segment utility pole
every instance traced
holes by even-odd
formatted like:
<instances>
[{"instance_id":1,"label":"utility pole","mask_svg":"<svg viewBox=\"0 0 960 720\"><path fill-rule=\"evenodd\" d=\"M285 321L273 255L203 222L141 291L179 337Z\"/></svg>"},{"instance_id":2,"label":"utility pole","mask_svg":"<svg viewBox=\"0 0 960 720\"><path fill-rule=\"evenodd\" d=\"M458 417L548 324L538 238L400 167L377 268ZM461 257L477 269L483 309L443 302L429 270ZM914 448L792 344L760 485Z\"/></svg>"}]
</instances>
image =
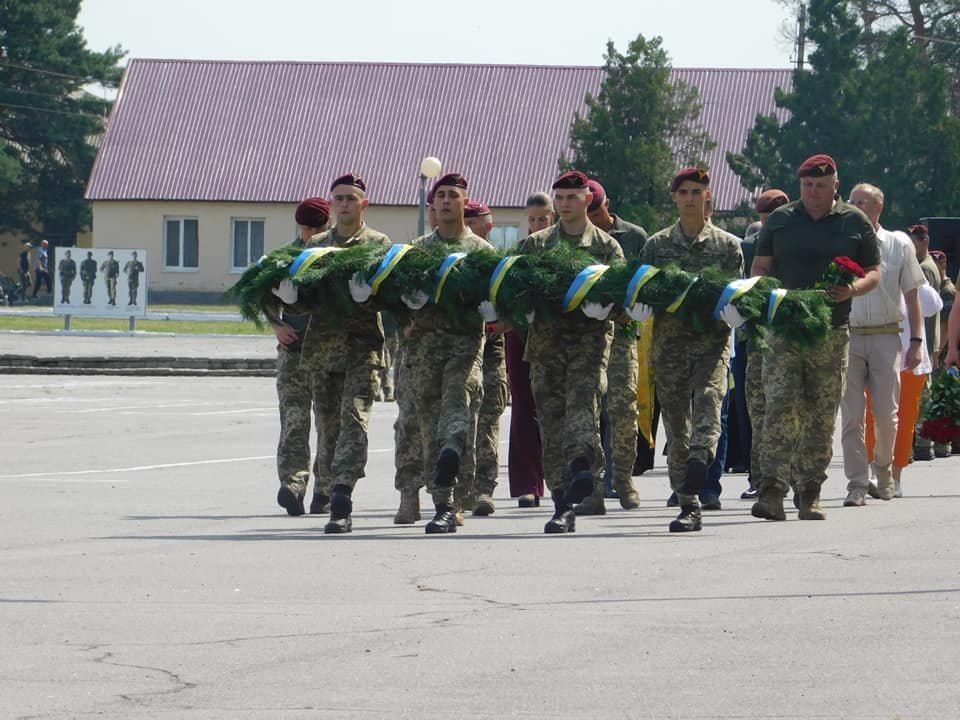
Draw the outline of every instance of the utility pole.
<instances>
[{"instance_id":1,"label":"utility pole","mask_svg":"<svg viewBox=\"0 0 960 720\"><path fill-rule=\"evenodd\" d=\"M799 6L797 30L796 65L798 71L803 71L805 62L805 40L806 18L806 2L801 2Z\"/></svg>"}]
</instances>

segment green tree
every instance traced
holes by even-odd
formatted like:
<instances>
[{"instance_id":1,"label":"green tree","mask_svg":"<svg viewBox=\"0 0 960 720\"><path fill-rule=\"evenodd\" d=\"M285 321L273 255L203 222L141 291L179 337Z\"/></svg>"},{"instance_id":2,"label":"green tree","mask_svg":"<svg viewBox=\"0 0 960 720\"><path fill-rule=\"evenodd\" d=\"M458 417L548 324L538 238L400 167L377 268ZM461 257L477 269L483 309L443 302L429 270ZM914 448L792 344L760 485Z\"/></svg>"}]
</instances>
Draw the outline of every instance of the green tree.
<instances>
[{"instance_id":1,"label":"green tree","mask_svg":"<svg viewBox=\"0 0 960 720\"><path fill-rule=\"evenodd\" d=\"M810 56L810 70L795 71L790 92L778 90L775 100L784 121L774 115L758 117L741 154L727 153L727 160L745 188L778 187L796 193L795 167L806 157L819 151L833 155L840 167L841 192L846 193L858 180L872 183L884 190L887 200L883 220L888 227L901 227L923 215L948 213L958 190L957 119L949 114L949 74L941 64L931 63L924 47L904 27L873 38L870 54L863 51L863 24L849 3L841 0L811 0L806 38L816 47Z\"/></svg>"},{"instance_id":2,"label":"green tree","mask_svg":"<svg viewBox=\"0 0 960 720\"><path fill-rule=\"evenodd\" d=\"M670 180L678 167L702 163L702 159L715 144L699 124L701 106L696 88L671 79L671 66L659 36L648 41L641 35L631 42L626 54L619 53L611 41L605 53L604 76L598 96L587 95L587 115L577 114L570 129L570 155L560 157L560 170L575 168L601 180L617 213L652 230L663 227L675 213L668 192Z\"/></svg>"},{"instance_id":3,"label":"green tree","mask_svg":"<svg viewBox=\"0 0 960 720\"><path fill-rule=\"evenodd\" d=\"M118 63L125 53L118 46L101 53L90 51L76 22L80 0L0 0L0 208L0 230L18 231L34 237L40 234L66 238L90 226L90 208L82 198L96 153L95 141L102 133L111 103L84 90L87 85L98 84L106 88L117 87L121 73Z\"/></svg>"}]
</instances>

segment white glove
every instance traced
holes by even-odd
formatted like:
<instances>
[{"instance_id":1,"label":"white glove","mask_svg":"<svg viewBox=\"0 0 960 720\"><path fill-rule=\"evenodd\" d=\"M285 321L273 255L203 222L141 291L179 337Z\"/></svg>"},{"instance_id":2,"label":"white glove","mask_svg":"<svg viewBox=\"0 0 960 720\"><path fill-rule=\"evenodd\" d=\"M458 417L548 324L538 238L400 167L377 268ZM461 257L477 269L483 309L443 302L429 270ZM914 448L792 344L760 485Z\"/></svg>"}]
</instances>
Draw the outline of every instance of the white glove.
<instances>
[{"instance_id":1,"label":"white glove","mask_svg":"<svg viewBox=\"0 0 960 720\"><path fill-rule=\"evenodd\" d=\"M411 295L402 295L401 298L402 302L411 310L418 310L422 308L427 304L429 297L421 291L417 290Z\"/></svg>"},{"instance_id":2,"label":"white glove","mask_svg":"<svg viewBox=\"0 0 960 720\"><path fill-rule=\"evenodd\" d=\"M601 321L606 320L612 310L613 304L602 305L602 304L588 301L581 304L581 309L585 316Z\"/></svg>"},{"instance_id":3,"label":"white glove","mask_svg":"<svg viewBox=\"0 0 960 720\"><path fill-rule=\"evenodd\" d=\"M746 321L746 320L739 311L732 303L728 303L720 312L720 318L729 326L733 329L741 327Z\"/></svg>"},{"instance_id":4,"label":"white glove","mask_svg":"<svg viewBox=\"0 0 960 720\"><path fill-rule=\"evenodd\" d=\"M357 303L364 303L369 299L372 293L372 287L364 279L361 272L357 271L351 278L349 282L349 289L352 299Z\"/></svg>"},{"instance_id":5,"label":"white glove","mask_svg":"<svg viewBox=\"0 0 960 720\"><path fill-rule=\"evenodd\" d=\"M628 308L625 308L625 311L632 320L636 322L644 322L650 319L653 315L653 308L649 305L641 303L637 303Z\"/></svg>"},{"instance_id":6,"label":"white glove","mask_svg":"<svg viewBox=\"0 0 960 720\"><path fill-rule=\"evenodd\" d=\"M486 300L481 302L478 307L478 311L482 317L485 323L495 323L498 319L498 315L495 306L491 301Z\"/></svg>"},{"instance_id":7,"label":"white glove","mask_svg":"<svg viewBox=\"0 0 960 720\"><path fill-rule=\"evenodd\" d=\"M535 312L536 311L532 310L525 314L525 318L528 325L530 325L534 322L535 316Z\"/></svg>"},{"instance_id":8,"label":"white glove","mask_svg":"<svg viewBox=\"0 0 960 720\"><path fill-rule=\"evenodd\" d=\"M276 288L272 288L271 292L284 303L290 305L295 303L298 298L298 288L294 285L290 279L283 279Z\"/></svg>"}]
</instances>

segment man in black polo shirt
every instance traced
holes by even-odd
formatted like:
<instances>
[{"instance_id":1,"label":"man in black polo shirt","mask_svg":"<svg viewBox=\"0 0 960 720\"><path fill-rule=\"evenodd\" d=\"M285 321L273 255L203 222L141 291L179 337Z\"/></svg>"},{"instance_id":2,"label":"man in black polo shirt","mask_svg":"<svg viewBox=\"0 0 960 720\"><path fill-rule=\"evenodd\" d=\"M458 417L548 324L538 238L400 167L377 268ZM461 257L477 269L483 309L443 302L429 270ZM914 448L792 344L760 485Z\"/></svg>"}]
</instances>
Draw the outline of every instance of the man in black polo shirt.
<instances>
[{"instance_id":1,"label":"man in black polo shirt","mask_svg":"<svg viewBox=\"0 0 960 720\"><path fill-rule=\"evenodd\" d=\"M833 303L833 331L817 352L801 352L775 335L769 336L770 352L764 357L763 384L766 400L763 430L764 449L758 481L759 497L751 512L757 518L785 520L783 501L793 471L799 502L799 520L818 520L826 518L820 506L820 489L832 456L832 440L847 367L851 298L871 292L880 282L880 252L874 228L863 212L840 199L836 163L830 156L821 154L808 158L798 169L801 199L774 210L758 235L752 275L774 275L786 290L813 287L835 257L846 256L861 265L867 275L846 286L831 286L827 290Z\"/></svg>"}]
</instances>

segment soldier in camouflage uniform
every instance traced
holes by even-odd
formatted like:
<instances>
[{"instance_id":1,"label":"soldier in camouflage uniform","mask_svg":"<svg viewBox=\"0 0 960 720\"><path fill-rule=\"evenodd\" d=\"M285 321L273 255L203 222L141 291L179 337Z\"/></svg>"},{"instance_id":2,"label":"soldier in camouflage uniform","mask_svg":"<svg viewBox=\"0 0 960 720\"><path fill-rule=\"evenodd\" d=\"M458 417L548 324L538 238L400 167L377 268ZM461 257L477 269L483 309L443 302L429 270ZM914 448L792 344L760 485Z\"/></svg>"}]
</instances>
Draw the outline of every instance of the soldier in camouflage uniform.
<instances>
[{"instance_id":1,"label":"soldier in camouflage uniform","mask_svg":"<svg viewBox=\"0 0 960 720\"><path fill-rule=\"evenodd\" d=\"M124 266L123 271L127 276L128 280L128 305L138 305L138 291L140 279L140 273L145 272L145 268L142 262L138 260L137 253L134 251L131 258Z\"/></svg>"},{"instance_id":2,"label":"soldier in camouflage uniform","mask_svg":"<svg viewBox=\"0 0 960 720\"><path fill-rule=\"evenodd\" d=\"M384 336L378 313L370 301L371 287L358 277L350 286L351 295L359 306L356 314L333 318L328 311L313 312L304 339L304 355L309 358L309 368L312 375L318 443L316 473L323 486L330 487L330 519L323 529L326 534L350 533L352 529L352 493L359 478L364 477L368 445L367 432L375 395L379 385L379 372L383 359ZM334 179L331 185L332 209L336 217L336 225L312 240L314 246L343 248L372 244L390 247L390 240L386 235L367 226L364 221L364 211L369 204L364 180L354 172Z\"/></svg>"},{"instance_id":3,"label":"soldier in camouflage uniform","mask_svg":"<svg viewBox=\"0 0 960 720\"><path fill-rule=\"evenodd\" d=\"M720 421L721 406L726 392L730 350L730 327L716 320L703 332L696 331L670 312L662 311L655 314L652 359L657 379L657 390L668 443L668 472L672 489L677 495L681 512L668 528L672 532L700 531L702 524L698 495L705 484L721 432ZM743 259L737 239L706 221L705 207L709 177L706 171L696 168L686 168L677 173L671 184L672 198L681 215L678 222L650 237L641 254L643 263L659 267L673 264L690 273L711 266L719 267L732 280L743 276Z\"/></svg>"},{"instance_id":4,"label":"soldier in camouflage uniform","mask_svg":"<svg viewBox=\"0 0 960 720\"><path fill-rule=\"evenodd\" d=\"M530 367L532 388L540 421L544 474L554 502L554 516L545 524L544 533L551 534L575 532L574 506L592 493L603 455L599 432L600 403L606 385L606 372L614 325L608 318L611 308L585 302L556 322L548 323L535 318L529 332L526 351ZM603 264L624 257L615 239L589 222L587 208L591 199L587 177L579 171L561 174L552 187L560 220L557 224L534 233L520 243L518 253L539 255L561 243L584 249Z\"/></svg>"},{"instance_id":5,"label":"soldier in camouflage uniform","mask_svg":"<svg viewBox=\"0 0 960 720\"><path fill-rule=\"evenodd\" d=\"M70 250L65 250L64 257L58 264L58 271L60 283L61 297L61 303L69 304L71 287L77 275L77 269L76 262L72 259Z\"/></svg>"},{"instance_id":6,"label":"soldier in camouflage uniform","mask_svg":"<svg viewBox=\"0 0 960 720\"><path fill-rule=\"evenodd\" d=\"M638 365L637 326L624 317L622 322L616 322L607 374L607 392L603 399L601 415L601 428L609 433L607 441L612 451L612 458L607 458L607 467L612 469L612 477L606 478L606 484L612 484L623 509L639 508L639 496L632 480L632 473L637 456L638 423L637 398ZM596 179L588 182L593 197L588 208L588 217L595 226L608 233L620 246L626 259L638 258L647 240L647 232L641 227L627 222L609 212L609 199L602 185ZM590 515L605 514L605 483L598 478L593 493L575 508L576 515Z\"/></svg>"},{"instance_id":7,"label":"soldier in camouflage uniform","mask_svg":"<svg viewBox=\"0 0 960 720\"><path fill-rule=\"evenodd\" d=\"M846 286L832 286L826 289L833 302L833 331L826 341L813 352L802 352L771 333L769 340L770 350L763 360L763 383L766 399L763 429L763 451L758 501L751 507L753 516L773 520L785 520L783 501L791 476L795 480L800 520L821 520L826 517L820 505L820 489L831 459L834 428L846 374L849 337L848 321L852 297L866 294L880 283L880 251L874 228L863 212L839 199L836 162L829 156L820 154L807 159L799 168L801 200L777 207L759 232L752 271L754 275L774 275L785 289L812 287L836 256L846 256L859 263L867 275Z\"/></svg>"},{"instance_id":8,"label":"soldier in camouflage uniform","mask_svg":"<svg viewBox=\"0 0 960 720\"><path fill-rule=\"evenodd\" d=\"M413 398L408 388L408 370L406 360L406 338L400 340L398 355L396 361L395 394L398 411L394 426L395 474L395 487L401 495L400 505L394 517L394 524L413 524L421 519L419 492L424 485L423 474L423 447L420 437L419 423Z\"/></svg>"},{"instance_id":9,"label":"soldier in camouflage uniform","mask_svg":"<svg viewBox=\"0 0 960 720\"><path fill-rule=\"evenodd\" d=\"M109 250L107 258L100 266L100 270L104 275L105 280L108 293L108 305L116 305L117 284L120 271L120 267L119 263L114 257L114 252Z\"/></svg>"},{"instance_id":10,"label":"soldier in camouflage uniform","mask_svg":"<svg viewBox=\"0 0 960 720\"><path fill-rule=\"evenodd\" d=\"M309 438L311 427L311 409L314 405L314 384L308 358L303 352L303 337L310 321L309 308L299 302L290 282L285 280L273 292L279 300L266 311L278 341L277 375L276 380L280 421L280 434L277 451L277 464L280 486L277 495L277 503L293 516L304 515L304 500L311 467ZM325 198L311 197L302 201L296 209L295 216L298 227L298 238L293 245L305 248L315 244L314 238L319 237L329 226L329 207ZM319 458L313 462L314 478L314 490L310 508L310 514L324 514L329 506L329 488L320 477Z\"/></svg>"},{"instance_id":11,"label":"soldier in camouflage uniform","mask_svg":"<svg viewBox=\"0 0 960 720\"><path fill-rule=\"evenodd\" d=\"M80 276L83 286L83 304L91 304L93 290L97 272L97 264L92 252L88 251L86 259L81 262L80 269Z\"/></svg>"},{"instance_id":12,"label":"soldier in camouflage uniform","mask_svg":"<svg viewBox=\"0 0 960 720\"><path fill-rule=\"evenodd\" d=\"M403 354L405 363L404 392L409 392L412 407L419 421L425 484L434 501L435 516L424 528L428 534L456 533L457 520L454 502L454 488L461 473L461 462L469 447L469 436L474 431L476 420L471 410L471 400L481 392L481 355L484 338L482 319L472 310L457 318L450 317L434 305L427 305L427 296L403 299L415 313ZM452 173L439 178L433 189L433 203L438 223L436 231L413 240L413 244L424 249L449 253L492 248L465 226L463 214L467 200L467 181L459 174Z\"/></svg>"}]
</instances>

